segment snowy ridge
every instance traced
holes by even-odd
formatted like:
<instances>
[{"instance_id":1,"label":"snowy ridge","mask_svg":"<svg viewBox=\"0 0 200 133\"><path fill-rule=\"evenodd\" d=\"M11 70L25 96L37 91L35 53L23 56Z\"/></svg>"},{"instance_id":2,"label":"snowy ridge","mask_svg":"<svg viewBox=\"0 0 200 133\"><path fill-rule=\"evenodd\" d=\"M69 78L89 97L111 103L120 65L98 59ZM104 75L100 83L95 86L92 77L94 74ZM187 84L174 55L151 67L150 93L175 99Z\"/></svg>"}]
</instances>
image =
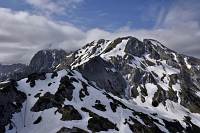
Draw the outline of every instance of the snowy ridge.
<instances>
[{"instance_id":1,"label":"snowy ridge","mask_svg":"<svg viewBox=\"0 0 200 133\"><path fill-rule=\"evenodd\" d=\"M96 87L83 78L81 74L76 71L62 70L57 73L57 76L52 78L51 72L45 75L45 80L35 80L35 86L30 87L30 83L26 83L28 79L23 79L17 82L18 86L17 89L21 91L26 93L27 99L23 104L23 109L22 107L21 112L13 114L13 118L11 119L13 128L9 130L9 124L6 128L6 133L16 133L14 132L23 133L31 133L37 131L37 133L41 133L45 132L54 133L59 131L62 127L69 128L77 127L87 132L105 131L110 132L117 132L124 133L133 132L134 123L140 125L140 128L143 127L145 131L172 132L171 129L166 129L166 121L171 122L172 125L178 123L173 123L175 117L179 121L184 131L188 125L184 121L185 117L183 117L187 115L188 110L179 106L176 104L169 102L167 106L174 106L174 110L170 110L170 114L162 107L163 109L144 108L137 105L130 101L116 97ZM60 81L63 77L73 79L72 84L75 88L72 95L71 101L66 98L60 107L52 107L46 106L46 109L39 111L33 111L32 107L33 108L36 104L45 94L49 93L55 96L58 90L60 85ZM99 126L99 128L88 126L90 122L89 121L91 118L90 114L87 110L91 111L101 117L106 123L108 119L110 126L106 128ZM68 120L67 115L60 112L58 108L62 108L67 105L71 105L79 112L81 116L80 120L72 119ZM193 123L200 126L200 116L196 114L191 114L190 116ZM83 96L84 97L80 97L80 93L83 89L85 85L86 89ZM177 118L176 111L181 115ZM96 125L100 125L103 123L99 123L96 120ZM36 123L34 122L40 118L42 119ZM65 121L63 119L63 115L66 115ZM45 106L45 104L41 104L40 106ZM52 83L50 87L48 83ZM35 96L39 94L38 98ZM136 131L140 129L135 128ZM116 104L116 106L112 106ZM95 116L91 116L94 118Z\"/></svg>"},{"instance_id":2,"label":"snowy ridge","mask_svg":"<svg viewBox=\"0 0 200 133\"><path fill-rule=\"evenodd\" d=\"M104 40L100 40L98 41L94 41L84 47L83 48L83 49L78 50L75 55L75 60L71 65L71 66L76 67L88 61L92 58L101 54L102 54L102 53L111 42L112 41Z\"/></svg>"},{"instance_id":3,"label":"snowy ridge","mask_svg":"<svg viewBox=\"0 0 200 133\"><path fill-rule=\"evenodd\" d=\"M200 109L200 99L199 95L200 89L200 79L199 81L200 73L198 67L200 64L200 60L180 54L174 51L169 49L156 40L150 39L144 39L143 42L133 37L121 37L123 38L118 38L112 41L106 41L109 43L103 43L97 44L96 41L92 42L92 46L90 45L81 49L76 53L74 53L78 60L70 64L73 69L77 69L86 76L90 80L97 82L99 87L105 86L107 82L106 80L102 81L102 78L97 76L94 80L92 75L99 75L106 76L104 71L99 71L99 64L104 69L108 70L108 68L103 66L106 64L90 63L93 62L98 62L98 58L94 59L95 57L99 57L112 65L111 69L116 71L111 71L113 74L118 73L118 75L122 74L121 75L126 82L126 86L123 88L124 92L118 91L116 84L117 80L110 81L114 76L109 79L109 85L111 83L110 93L114 89L120 93L121 97L125 97L134 102L139 106L152 109L162 113L165 112L167 117L171 117L172 118L177 117L177 120L183 121L185 116L190 116L196 115L192 121L199 125L199 120L195 117L199 117ZM182 123L185 128L187 126L183 123ZM83 53L79 51L88 51ZM108 71L108 75L110 74L110 71ZM95 47L101 47L99 49ZM85 58L79 58L81 57L87 57ZM90 71L91 68L94 71Z\"/></svg>"}]
</instances>

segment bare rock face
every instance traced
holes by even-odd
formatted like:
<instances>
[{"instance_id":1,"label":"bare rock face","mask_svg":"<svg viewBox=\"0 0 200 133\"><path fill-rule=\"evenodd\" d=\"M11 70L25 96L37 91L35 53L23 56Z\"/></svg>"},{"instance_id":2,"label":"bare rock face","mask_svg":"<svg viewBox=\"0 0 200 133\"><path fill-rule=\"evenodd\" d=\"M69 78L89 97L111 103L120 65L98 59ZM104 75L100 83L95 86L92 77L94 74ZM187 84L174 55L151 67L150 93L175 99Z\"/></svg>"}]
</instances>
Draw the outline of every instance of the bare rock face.
<instances>
[{"instance_id":1,"label":"bare rock face","mask_svg":"<svg viewBox=\"0 0 200 133\"><path fill-rule=\"evenodd\" d=\"M82 118L81 114L72 106L74 105L65 105L64 107L60 108L59 108L58 112L62 114L62 116L61 120L64 121L77 120L81 120Z\"/></svg>"},{"instance_id":2,"label":"bare rock face","mask_svg":"<svg viewBox=\"0 0 200 133\"><path fill-rule=\"evenodd\" d=\"M88 112L90 117L91 117L88 121L88 126L87 126L89 130L91 130L93 132L108 131L109 129L113 129L117 131L119 131L119 130L116 125L117 124L115 124L111 122L107 119L101 116L100 116L97 114L91 111L86 108L81 108L82 111L87 112Z\"/></svg>"},{"instance_id":3,"label":"bare rock face","mask_svg":"<svg viewBox=\"0 0 200 133\"><path fill-rule=\"evenodd\" d=\"M98 56L94 58L93 58L88 62L78 67L78 71L80 71L85 77L91 81L93 81L97 83L97 84L100 88L104 88L106 91L111 92L116 95L121 96L121 94L124 94L125 96L124 88L126 88L126 83L121 74L120 73L115 71L114 66L110 63L105 61L101 58Z\"/></svg>"},{"instance_id":4,"label":"bare rock face","mask_svg":"<svg viewBox=\"0 0 200 133\"><path fill-rule=\"evenodd\" d=\"M82 129L76 127L70 128L63 127L56 133L88 133L88 132Z\"/></svg>"},{"instance_id":5,"label":"bare rock face","mask_svg":"<svg viewBox=\"0 0 200 133\"><path fill-rule=\"evenodd\" d=\"M64 50L58 50L54 49L52 50L48 49L50 50L42 50L36 53L31 60L29 66L30 71L39 73L40 72L52 72L53 68L54 70L56 66L62 62L67 54Z\"/></svg>"},{"instance_id":6,"label":"bare rock face","mask_svg":"<svg viewBox=\"0 0 200 133\"><path fill-rule=\"evenodd\" d=\"M143 44L144 43L135 38L131 37L127 43L126 45L125 52L133 55L136 56L141 57L144 53L145 55L145 45Z\"/></svg>"}]
</instances>

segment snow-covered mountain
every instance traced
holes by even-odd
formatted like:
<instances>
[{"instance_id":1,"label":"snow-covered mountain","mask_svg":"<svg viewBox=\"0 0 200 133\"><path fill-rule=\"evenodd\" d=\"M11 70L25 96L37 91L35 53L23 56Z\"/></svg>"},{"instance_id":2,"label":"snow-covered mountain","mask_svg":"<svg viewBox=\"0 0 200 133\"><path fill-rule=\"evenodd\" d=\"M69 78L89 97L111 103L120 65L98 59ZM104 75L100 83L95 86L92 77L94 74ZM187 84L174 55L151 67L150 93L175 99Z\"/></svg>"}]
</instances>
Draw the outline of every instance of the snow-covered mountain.
<instances>
[{"instance_id":1,"label":"snow-covered mountain","mask_svg":"<svg viewBox=\"0 0 200 133\"><path fill-rule=\"evenodd\" d=\"M90 80L95 81L99 87L104 88L108 91L112 93L121 97L125 97L133 99L135 101L148 106L152 105L156 107L160 105L160 103L166 105L168 100L172 101L181 105L189 109L193 112L199 113L200 101L200 60L195 58L179 54L176 52L171 50L164 46L156 40L148 39L144 39L143 42L133 37L125 37L123 38L119 38L113 41L101 40L92 42L81 49L73 53L69 56L67 56L68 60L73 60L70 62L64 62L59 65L58 69L66 68L70 66L74 69L76 69L82 73L86 77Z\"/></svg>"},{"instance_id":2,"label":"snow-covered mountain","mask_svg":"<svg viewBox=\"0 0 200 133\"><path fill-rule=\"evenodd\" d=\"M200 129L194 125L199 125L200 116L197 114L189 114L186 109L178 105L174 106L173 111L179 111L177 112L168 111L164 108L160 109L145 108L130 100L120 98L113 95L96 86L92 82L87 80L77 71L66 70L62 70L55 73L39 74L30 76L17 82L13 81L9 83L5 83L1 85L2 89L1 90L0 100L5 102L1 109L1 118L0 123L6 125L5 131L9 133L36 133L42 133L46 132L50 133L61 132L97 132L101 131L116 132L122 132L126 133L131 132L171 132L194 131Z\"/></svg>"},{"instance_id":3,"label":"snow-covered mountain","mask_svg":"<svg viewBox=\"0 0 200 133\"><path fill-rule=\"evenodd\" d=\"M0 132L7 132L11 133L16 132L21 133L34 132L41 133L48 132L52 133L85 132L116 132L123 133L134 132L138 133L155 132L164 132L168 133L183 132L200 132L200 60L195 58L183 55L167 48L157 41L150 39L145 39L141 41L133 37L122 37L111 41L102 39L97 41L93 41L82 48L66 56L56 67L56 72L50 73L31 74L26 78L16 81L4 82L0 84Z\"/></svg>"}]
</instances>

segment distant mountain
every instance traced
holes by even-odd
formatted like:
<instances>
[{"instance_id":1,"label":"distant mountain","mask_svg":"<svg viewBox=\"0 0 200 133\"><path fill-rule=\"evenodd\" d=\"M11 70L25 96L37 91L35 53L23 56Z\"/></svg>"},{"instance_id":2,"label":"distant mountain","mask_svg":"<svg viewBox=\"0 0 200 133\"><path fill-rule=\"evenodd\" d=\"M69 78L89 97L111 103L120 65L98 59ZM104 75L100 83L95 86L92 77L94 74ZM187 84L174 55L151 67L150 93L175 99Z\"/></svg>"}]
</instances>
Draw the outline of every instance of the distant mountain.
<instances>
[{"instance_id":1,"label":"distant mountain","mask_svg":"<svg viewBox=\"0 0 200 133\"><path fill-rule=\"evenodd\" d=\"M127 133L131 132L142 133L150 132L154 133L166 132L174 133L178 132L195 133L200 132L200 60L192 57L180 54L166 47L156 40L148 39L141 41L133 37L122 37L111 41L103 39L89 43L82 48L68 55L56 58L50 54L43 52L35 56L36 61L32 65L32 69L34 73L29 75L25 78L18 81L10 80L12 81L0 83L0 113L0 132L13 132L24 133L35 132L39 133L48 132L52 133L85 132L112 132ZM49 67L52 73L44 73ZM54 65L52 58L58 62Z\"/></svg>"},{"instance_id":2,"label":"distant mountain","mask_svg":"<svg viewBox=\"0 0 200 133\"><path fill-rule=\"evenodd\" d=\"M50 49L46 49L48 50L41 50L36 53L31 60L29 65L19 64L4 65L0 65L0 81L5 81L9 79L19 80L20 79L26 77L30 74L35 73L48 72L52 72L56 66L62 62L67 54L64 50Z\"/></svg>"},{"instance_id":3,"label":"distant mountain","mask_svg":"<svg viewBox=\"0 0 200 133\"><path fill-rule=\"evenodd\" d=\"M27 66L23 64L18 64L4 65L0 64L0 81L4 81L7 80L11 78L15 78L18 74L20 75L24 73L25 73L25 71L27 68Z\"/></svg>"},{"instance_id":4,"label":"distant mountain","mask_svg":"<svg viewBox=\"0 0 200 133\"><path fill-rule=\"evenodd\" d=\"M30 71L35 72L49 72L49 71L51 72L56 66L62 62L67 55L67 53L63 50L51 49L53 50L50 49L46 50L42 50L37 52L33 57L30 62L29 67Z\"/></svg>"}]
</instances>

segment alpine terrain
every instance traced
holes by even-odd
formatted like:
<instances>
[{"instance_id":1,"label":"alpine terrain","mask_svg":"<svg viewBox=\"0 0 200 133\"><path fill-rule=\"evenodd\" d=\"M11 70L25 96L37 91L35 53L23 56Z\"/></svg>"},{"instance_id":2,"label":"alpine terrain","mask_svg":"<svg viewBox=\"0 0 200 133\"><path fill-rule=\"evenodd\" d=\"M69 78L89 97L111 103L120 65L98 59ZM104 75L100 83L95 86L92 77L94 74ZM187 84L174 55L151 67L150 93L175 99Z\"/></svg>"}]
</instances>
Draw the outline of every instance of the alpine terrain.
<instances>
[{"instance_id":1,"label":"alpine terrain","mask_svg":"<svg viewBox=\"0 0 200 133\"><path fill-rule=\"evenodd\" d=\"M33 58L28 66L21 65L16 71L11 68L6 70L0 71L0 73L7 72L4 76L4 81L0 83L0 133L91 133L95 132L126 133L200 133L200 60L196 58L180 54L166 47L156 40L150 39L139 40L134 37L129 36L115 39L116 40L106 40L102 39L89 43L80 49L69 54L62 50L43 50L38 52ZM16 74L11 74L17 71L21 71Z\"/></svg>"},{"instance_id":2,"label":"alpine terrain","mask_svg":"<svg viewBox=\"0 0 200 133\"><path fill-rule=\"evenodd\" d=\"M64 50L50 49L45 49L47 50L42 50L37 52L32 58L29 64L30 65L20 64L16 64L6 65L0 64L0 81L3 81L11 79L18 80L26 77L30 74L34 73L51 72L52 72L57 65L60 64L67 54Z\"/></svg>"}]
</instances>

